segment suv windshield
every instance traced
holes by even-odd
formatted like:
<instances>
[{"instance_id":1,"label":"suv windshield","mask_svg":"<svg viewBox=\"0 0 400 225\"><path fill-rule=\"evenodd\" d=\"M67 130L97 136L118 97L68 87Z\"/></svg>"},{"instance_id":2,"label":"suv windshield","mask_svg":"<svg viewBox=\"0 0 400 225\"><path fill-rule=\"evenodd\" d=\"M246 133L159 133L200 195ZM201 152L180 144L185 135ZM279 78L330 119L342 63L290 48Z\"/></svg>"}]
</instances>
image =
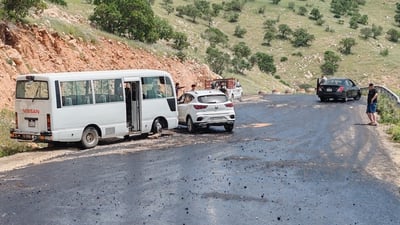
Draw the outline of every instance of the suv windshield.
<instances>
[{"instance_id":1,"label":"suv windshield","mask_svg":"<svg viewBox=\"0 0 400 225\"><path fill-rule=\"evenodd\" d=\"M48 85L47 81L17 81L16 88L16 98L19 99L49 99Z\"/></svg>"},{"instance_id":2,"label":"suv windshield","mask_svg":"<svg viewBox=\"0 0 400 225\"><path fill-rule=\"evenodd\" d=\"M198 97L198 101L201 103L222 103L228 101L228 99L226 95L222 94L220 95L212 95L200 96Z\"/></svg>"}]
</instances>

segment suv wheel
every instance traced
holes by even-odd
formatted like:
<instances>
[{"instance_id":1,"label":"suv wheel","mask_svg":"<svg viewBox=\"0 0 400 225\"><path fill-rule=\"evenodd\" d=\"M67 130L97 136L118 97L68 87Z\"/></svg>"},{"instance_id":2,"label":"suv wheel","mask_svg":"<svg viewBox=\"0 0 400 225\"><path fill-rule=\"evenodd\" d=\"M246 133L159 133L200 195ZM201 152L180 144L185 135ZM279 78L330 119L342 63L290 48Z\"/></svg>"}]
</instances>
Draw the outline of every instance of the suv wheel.
<instances>
[{"instance_id":1,"label":"suv wheel","mask_svg":"<svg viewBox=\"0 0 400 225\"><path fill-rule=\"evenodd\" d=\"M234 125L232 124L225 124L224 127L227 132L232 132L232 131L234 127Z\"/></svg>"},{"instance_id":2,"label":"suv wheel","mask_svg":"<svg viewBox=\"0 0 400 225\"><path fill-rule=\"evenodd\" d=\"M187 128L190 133L193 133L195 130L195 126L190 116L189 118L188 116L187 121Z\"/></svg>"}]
</instances>

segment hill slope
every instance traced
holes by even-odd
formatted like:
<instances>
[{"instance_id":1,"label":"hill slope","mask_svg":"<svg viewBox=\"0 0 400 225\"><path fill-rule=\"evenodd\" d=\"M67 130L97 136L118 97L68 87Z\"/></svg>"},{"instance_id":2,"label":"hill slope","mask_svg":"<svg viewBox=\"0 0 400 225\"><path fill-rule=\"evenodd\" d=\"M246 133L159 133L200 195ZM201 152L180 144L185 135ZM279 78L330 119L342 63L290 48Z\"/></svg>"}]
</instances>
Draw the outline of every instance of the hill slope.
<instances>
[{"instance_id":1,"label":"hill slope","mask_svg":"<svg viewBox=\"0 0 400 225\"><path fill-rule=\"evenodd\" d=\"M359 25L358 29L353 29L349 27L350 16L343 16L338 20L329 9L331 1L313 0L281 0L278 5L274 5L271 0L248 0L239 14L238 22L232 23L227 21L227 12L222 11L218 17L214 18L213 26L224 32L229 38L229 48L239 42L244 42L252 49L252 53L263 52L273 56L277 69L277 75L292 88L296 89L303 84L314 85L316 80L322 73L320 67L324 62L324 52L328 50L335 52L340 56L339 68L334 76L350 77L365 87L370 81L395 89L400 90L400 60L400 52L399 43L394 43L387 40L386 33L391 28L400 30L394 21L396 0L367 0L365 5L359 7L359 14L368 16L368 25ZM169 21L177 30L187 33L192 45L189 50L189 55L195 55L200 59L205 59L204 51L209 45L207 41L201 38L201 34L207 29L208 22L198 18L196 23L192 23L189 17L178 17L175 13L167 14L160 4L163 0L156 0L153 6L155 12L161 17ZM281 24L286 24L293 30L303 28L316 37L308 47L294 47L289 40L282 40L278 38L272 40L270 46L262 44L265 31L265 20L276 20L276 28ZM375 39L373 38L364 39L360 37L360 29L370 27L374 24L383 28L382 34ZM352 49L352 53L348 55L341 54L339 50L339 42L345 38L352 38L356 39L356 44ZM318 9L321 13L325 22L321 25L317 25L315 20L309 19L309 14L314 9ZM242 38L235 37L233 33L237 25L248 30ZM246 71L244 78L263 76L258 70ZM265 87L274 85L272 77L265 76L261 82ZM176 7L191 4L191 1L181 0L174 0L172 5ZM305 16L298 15L299 7L305 7L308 11ZM385 49L389 52L388 56L383 56L379 53ZM219 0L208 0L212 3L232 2ZM281 57L286 57L288 61L281 61ZM264 8L264 13L259 13L260 8ZM289 8L290 3L294 5L293 9Z\"/></svg>"},{"instance_id":2,"label":"hill slope","mask_svg":"<svg viewBox=\"0 0 400 225\"><path fill-rule=\"evenodd\" d=\"M0 108L13 108L13 98L15 91L15 78L19 74L46 72L77 71L100 70L131 69L138 69L142 68L166 70L171 73L175 81L188 88L192 83L196 83L200 86L204 85L204 80L218 77L206 65L191 61L182 62L175 58L156 55L148 51L138 48L134 48L120 41L104 37L97 37L96 42L92 43L77 39L69 35L62 36L56 32L50 32L45 28L34 25L30 26L8 25L3 22L0 26L1 41L0 39L0 54L3 59L0 63Z\"/></svg>"}]
</instances>

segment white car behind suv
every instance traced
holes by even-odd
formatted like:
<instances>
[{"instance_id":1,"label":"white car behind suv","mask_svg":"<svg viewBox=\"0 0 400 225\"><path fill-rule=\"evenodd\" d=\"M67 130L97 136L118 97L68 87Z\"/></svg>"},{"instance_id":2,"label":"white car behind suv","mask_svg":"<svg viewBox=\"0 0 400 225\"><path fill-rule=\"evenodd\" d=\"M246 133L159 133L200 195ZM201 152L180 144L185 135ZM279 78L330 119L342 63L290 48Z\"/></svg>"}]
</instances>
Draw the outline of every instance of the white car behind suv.
<instances>
[{"instance_id":1,"label":"white car behind suv","mask_svg":"<svg viewBox=\"0 0 400 225\"><path fill-rule=\"evenodd\" d=\"M200 90L196 91L192 91L184 93L178 100L178 114L179 124L186 125L189 132L193 132L199 127L220 126L224 126L226 131L230 132L234 129L235 116L234 105L228 98L225 94L218 90Z\"/></svg>"}]
</instances>

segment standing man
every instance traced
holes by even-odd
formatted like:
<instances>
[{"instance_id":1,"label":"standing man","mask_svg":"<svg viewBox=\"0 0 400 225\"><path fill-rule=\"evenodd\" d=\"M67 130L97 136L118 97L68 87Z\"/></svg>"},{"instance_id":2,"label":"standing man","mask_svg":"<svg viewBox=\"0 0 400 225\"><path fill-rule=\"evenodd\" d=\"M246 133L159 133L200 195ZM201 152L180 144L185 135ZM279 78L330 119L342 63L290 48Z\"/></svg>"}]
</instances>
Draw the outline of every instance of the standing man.
<instances>
[{"instance_id":1,"label":"standing man","mask_svg":"<svg viewBox=\"0 0 400 225\"><path fill-rule=\"evenodd\" d=\"M196 89L196 84L192 84L191 87L191 91L195 91Z\"/></svg>"},{"instance_id":2,"label":"standing man","mask_svg":"<svg viewBox=\"0 0 400 225\"><path fill-rule=\"evenodd\" d=\"M370 83L368 87L369 91L368 90L367 104L367 108L366 112L368 117L370 121L369 125L376 126L377 126L376 116L377 102L378 95L377 91L374 86L373 83Z\"/></svg>"},{"instance_id":3,"label":"standing man","mask_svg":"<svg viewBox=\"0 0 400 225\"><path fill-rule=\"evenodd\" d=\"M176 97L180 96L179 95L179 89L183 89L185 87L181 86L180 85L178 82L175 84Z\"/></svg>"},{"instance_id":4,"label":"standing man","mask_svg":"<svg viewBox=\"0 0 400 225\"><path fill-rule=\"evenodd\" d=\"M323 84L327 81L327 77L324 75L323 75L320 80L319 83L319 84Z\"/></svg>"}]
</instances>

